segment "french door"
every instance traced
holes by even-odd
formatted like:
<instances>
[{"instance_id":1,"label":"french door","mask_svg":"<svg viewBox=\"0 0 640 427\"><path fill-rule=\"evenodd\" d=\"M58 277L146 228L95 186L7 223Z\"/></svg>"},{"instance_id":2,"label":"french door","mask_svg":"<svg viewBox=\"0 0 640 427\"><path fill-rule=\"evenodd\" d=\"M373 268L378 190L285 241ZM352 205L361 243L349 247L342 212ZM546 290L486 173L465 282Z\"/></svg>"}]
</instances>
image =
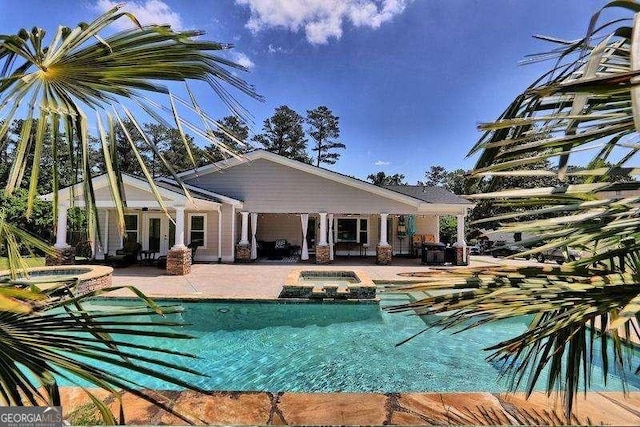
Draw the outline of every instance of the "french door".
<instances>
[{"instance_id":1,"label":"french door","mask_svg":"<svg viewBox=\"0 0 640 427\"><path fill-rule=\"evenodd\" d=\"M160 255L166 255L168 251L175 243L175 224L164 214L159 213L157 214L147 214L143 233L143 249L153 252L156 252Z\"/></svg>"}]
</instances>

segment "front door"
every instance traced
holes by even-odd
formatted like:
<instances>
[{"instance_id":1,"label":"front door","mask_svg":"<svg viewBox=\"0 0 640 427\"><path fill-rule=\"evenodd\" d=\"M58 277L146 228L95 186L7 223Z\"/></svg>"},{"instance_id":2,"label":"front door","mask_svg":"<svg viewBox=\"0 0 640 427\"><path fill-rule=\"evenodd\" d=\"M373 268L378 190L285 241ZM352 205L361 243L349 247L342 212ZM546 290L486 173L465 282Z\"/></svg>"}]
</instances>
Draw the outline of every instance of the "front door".
<instances>
[{"instance_id":1,"label":"front door","mask_svg":"<svg viewBox=\"0 0 640 427\"><path fill-rule=\"evenodd\" d=\"M163 214L148 214L146 222L143 249L158 253L160 255L166 255L168 251L175 242L175 227L172 221Z\"/></svg>"}]
</instances>

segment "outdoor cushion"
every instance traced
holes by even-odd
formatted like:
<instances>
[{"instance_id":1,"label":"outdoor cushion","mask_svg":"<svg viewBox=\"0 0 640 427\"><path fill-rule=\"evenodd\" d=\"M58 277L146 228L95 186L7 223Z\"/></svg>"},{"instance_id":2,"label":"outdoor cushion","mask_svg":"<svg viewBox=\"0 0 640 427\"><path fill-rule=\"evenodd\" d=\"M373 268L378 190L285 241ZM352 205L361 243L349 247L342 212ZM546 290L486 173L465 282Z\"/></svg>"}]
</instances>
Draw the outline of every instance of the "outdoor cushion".
<instances>
[{"instance_id":1,"label":"outdoor cushion","mask_svg":"<svg viewBox=\"0 0 640 427\"><path fill-rule=\"evenodd\" d=\"M288 244L287 240L285 239L277 239L275 242L274 249L283 249L287 248Z\"/></svg>"}]
</instances>

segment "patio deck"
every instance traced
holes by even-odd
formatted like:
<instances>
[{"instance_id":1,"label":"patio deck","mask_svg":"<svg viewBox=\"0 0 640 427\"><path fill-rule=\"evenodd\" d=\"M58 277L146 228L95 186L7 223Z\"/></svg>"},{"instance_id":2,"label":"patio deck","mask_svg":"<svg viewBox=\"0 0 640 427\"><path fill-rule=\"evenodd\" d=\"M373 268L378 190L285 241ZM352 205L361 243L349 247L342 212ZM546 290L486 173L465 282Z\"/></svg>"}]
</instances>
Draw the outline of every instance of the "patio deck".
<instances>
[{"instance_id":1,"label":"patio deck","mask_svg":"<svg viewBox=\"0 0 640 427\"><path fill-rule=\"evenodd\" d=\"M340 257L331 265L319 265L304 262L294 263L209 264L194 264L190 274L183 276L170 276L162 268L133 266L114 270L113 285L134 285L149 296L159 297L242 299L277 299L287 275L293 268L313 270L356 269L365 271L374 282L390 282L408 279L397 274L420 271L428 271L429 267L421 265L418 259L394 258L392 265L383 266L375 265L372 258ZM513 265L529 265L527 261L497 259L485 256L473 256L471 266L508 264ZM130 295L129 290L122 290L112 294L120 296Z\"/></svg>"}]
</instances>

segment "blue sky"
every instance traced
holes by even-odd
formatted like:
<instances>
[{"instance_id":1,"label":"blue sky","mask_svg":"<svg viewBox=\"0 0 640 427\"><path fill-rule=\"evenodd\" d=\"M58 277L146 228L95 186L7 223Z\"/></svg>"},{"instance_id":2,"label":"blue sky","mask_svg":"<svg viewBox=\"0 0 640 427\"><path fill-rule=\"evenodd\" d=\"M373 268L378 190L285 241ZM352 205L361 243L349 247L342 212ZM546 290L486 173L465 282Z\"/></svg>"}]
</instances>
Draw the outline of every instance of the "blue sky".
<instances>
[{"instance_id":1,"label":"blue sky","mask_svg":"<svg viewBox=\"0 0 640 427\"><path fill-rule=\"evenodd\" d=\"M535 33L576 40L584 34L590 17L605 2L589 0L240 0L139 0L126 3L143 23L170 23L177 28L206 30L206 39L235 43L231 57L251 69L245 77L267 100L262 103L237 95L254 117L253 131L260 133L263 122L277 106L287 104L304 116L307 110L324 104L340 117L341 139L347 146L339 162L330 168L342 173L363 178L378 171L405 174L410 184L422 179L429 166L439 164L449 169L473 167L474 159L465 159L466 154L479 137L477 123L494 120L513 99L550 64L522 66L518 63L527 54L545 51L550 45L532 38ZM52 32L60 23L71 27L81 21L89 21L110 4L108 0L68 0L56 2L49 0L0 0L0 33L11 34L23 27L40 26ZM228 114L220 102L200 87L198 95L202 104L214 118Z\"/></svg>"}]
</instances>

